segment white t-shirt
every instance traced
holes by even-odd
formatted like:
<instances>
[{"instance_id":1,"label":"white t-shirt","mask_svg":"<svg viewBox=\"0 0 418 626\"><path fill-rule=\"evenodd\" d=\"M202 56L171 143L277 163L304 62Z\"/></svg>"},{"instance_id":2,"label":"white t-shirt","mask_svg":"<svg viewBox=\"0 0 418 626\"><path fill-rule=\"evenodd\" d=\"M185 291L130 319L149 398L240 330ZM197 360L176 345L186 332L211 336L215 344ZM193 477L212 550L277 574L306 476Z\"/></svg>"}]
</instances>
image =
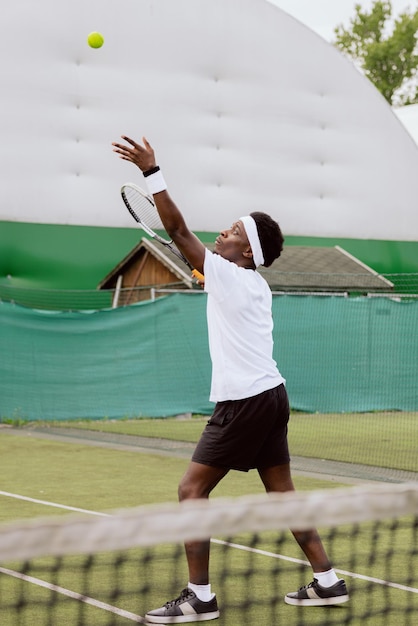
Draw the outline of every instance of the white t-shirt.
<instances>
[{"instance_id":1,"label":"white t-shirt","mask_svg":"<svg viewBox=\"0 0 418 626\"><path fill-rule=\"evenodd\" d=\"M271 310L272 300L271 290L262 276L254 270L242 268L218 255L206 250L204 266L205 290L208 294L207 307L207 315L209 346L212 363L212 378L210 400L215 402L248 398L273 388L285 382L272 356L273 350L273 323Z\"/></svg>"}]
</instances>

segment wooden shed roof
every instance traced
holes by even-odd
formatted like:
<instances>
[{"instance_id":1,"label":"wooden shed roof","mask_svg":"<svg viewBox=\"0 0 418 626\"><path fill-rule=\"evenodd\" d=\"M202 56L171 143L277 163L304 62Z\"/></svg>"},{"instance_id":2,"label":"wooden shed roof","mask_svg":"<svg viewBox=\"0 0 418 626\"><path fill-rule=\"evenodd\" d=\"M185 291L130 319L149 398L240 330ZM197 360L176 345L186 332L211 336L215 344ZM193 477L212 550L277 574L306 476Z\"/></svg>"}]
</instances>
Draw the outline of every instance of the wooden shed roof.
<instances>
[{"instance_id":1,"label":"wooden shed roof","mask_svg":"<svg viewBox=\"0 0 418 626\"><path fill-rule=\"evenodd\" d=\"M289 290L308 291L336 291L359 292L391 291L394 286L393 284L339 246L326 247L288 246L284 248L281 257L275 261L270 268L259 267L259 271L266 279L273 291Z\"/></svg>"},{"instance_id":2,"label":"wooden shed roof","mask_svg":"<svg viewBox=\"0 0 418 626\"><path fill-rule=\"evenodd\" d=\"M183 283L187 288L193 288L193 281L189 268L183 263L163 245L152 239L142 238L140 242L108 273L98 285L98 289L106 289L113 288L119 275L124 273L127 267L134 265L139 261L145 248L154 258L155 258L172 272L177 277L179 282Z\"/></svg>"}]
</instances>

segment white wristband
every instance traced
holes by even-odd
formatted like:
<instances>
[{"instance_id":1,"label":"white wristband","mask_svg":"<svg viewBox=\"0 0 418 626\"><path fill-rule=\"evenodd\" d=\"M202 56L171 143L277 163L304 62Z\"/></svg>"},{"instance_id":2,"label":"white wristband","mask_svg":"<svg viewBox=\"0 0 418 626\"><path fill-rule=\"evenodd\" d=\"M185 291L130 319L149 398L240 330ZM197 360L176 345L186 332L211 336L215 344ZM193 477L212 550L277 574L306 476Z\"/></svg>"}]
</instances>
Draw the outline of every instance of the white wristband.
<instances>
[{"instance_id":1,"label":"white wristband","mask_svg":"<svg viewBox=\"0 0 418 626\"><path fill-rule=\"evenodd\" d=\"M147 187L149 192L153 195L167 189L167 185L162 174L161 170L159 170L154 173L147 176L146 181Z\"/></svg>"}]
</instances>

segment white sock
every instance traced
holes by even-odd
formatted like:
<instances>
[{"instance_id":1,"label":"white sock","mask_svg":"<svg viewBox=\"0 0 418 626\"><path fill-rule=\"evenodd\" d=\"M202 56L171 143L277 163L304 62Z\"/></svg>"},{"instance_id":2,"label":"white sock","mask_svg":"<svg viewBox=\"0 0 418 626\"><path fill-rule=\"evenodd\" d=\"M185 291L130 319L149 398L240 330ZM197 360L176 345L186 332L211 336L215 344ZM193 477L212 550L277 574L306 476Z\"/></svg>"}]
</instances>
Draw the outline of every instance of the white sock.
<instances>
[{"instance_id":1,"label":"white sock","mask_svg":"<svg viewBox=\"0 0 418 626\"><path fill-rule=\"evenodd\" d=\"M210 601L214 596L211 592L211 584L203 585L199 585L188 582L188 588L191 589L195 593L199 600L206 602Z\"/></svg>"},{"instance_id":2,"label":"white sock","mask_svg":"<svg viewBox=\"0 0 418 626\"><path fill-rule=\"evenodd\" d=\"M323 587L330 587L337 583L339 579L338 578L333 568L325 572L314 573L314 578L316 578L319 584Z\"/></svg>"}]
</instances>

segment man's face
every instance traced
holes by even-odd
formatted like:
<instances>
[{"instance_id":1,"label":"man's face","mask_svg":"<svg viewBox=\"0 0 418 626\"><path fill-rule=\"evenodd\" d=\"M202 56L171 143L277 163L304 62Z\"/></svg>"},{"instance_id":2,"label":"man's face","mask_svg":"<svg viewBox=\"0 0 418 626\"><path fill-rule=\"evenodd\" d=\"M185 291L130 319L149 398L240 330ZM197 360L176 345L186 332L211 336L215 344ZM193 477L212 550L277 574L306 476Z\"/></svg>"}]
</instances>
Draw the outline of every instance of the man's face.
<instances>
[{"instance_id":1,"label":"man's face","mask_svg":"<svg viewBox=\"0 0 418 626\"><path fill-rule=\"evenodd\" d=\"M252 257L251 253L251 249L243 223L241 221L237 221L232 225L230 229L221 231L220 235L216 239L214 252L224 258L241 266L248 263L248 259Z\"/></svg>"}]
</instances>

